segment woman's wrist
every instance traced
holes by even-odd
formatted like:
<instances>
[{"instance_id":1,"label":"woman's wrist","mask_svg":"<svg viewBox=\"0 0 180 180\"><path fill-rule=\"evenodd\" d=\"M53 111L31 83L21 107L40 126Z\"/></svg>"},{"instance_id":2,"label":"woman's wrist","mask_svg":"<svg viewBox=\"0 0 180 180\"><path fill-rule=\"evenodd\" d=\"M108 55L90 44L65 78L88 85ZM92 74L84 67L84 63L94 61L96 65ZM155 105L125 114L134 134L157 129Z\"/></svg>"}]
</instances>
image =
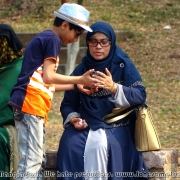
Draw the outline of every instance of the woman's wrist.
<instances>
[{"instance_id":1,"label":"woman's wrist","mask_svg":"<svg viewBox=\"0 0 180 180\"><path fill-rule=\"evenodd\" d=\"M74 124L73 119L78 117L73 116L72 118L71 116L69 123L73 125Z\"/></svg>"},{"instance_id":2,"label":"woman's wrist","mask_svg":"<svg viewBox=\"0 0 180 180\"><path fill-rule=\"evenodd\" d=\"M110 90L112 94L116 94L117 89L117 85L114 81L111 89L112 90Z\"/></svg>"}]
</instances>

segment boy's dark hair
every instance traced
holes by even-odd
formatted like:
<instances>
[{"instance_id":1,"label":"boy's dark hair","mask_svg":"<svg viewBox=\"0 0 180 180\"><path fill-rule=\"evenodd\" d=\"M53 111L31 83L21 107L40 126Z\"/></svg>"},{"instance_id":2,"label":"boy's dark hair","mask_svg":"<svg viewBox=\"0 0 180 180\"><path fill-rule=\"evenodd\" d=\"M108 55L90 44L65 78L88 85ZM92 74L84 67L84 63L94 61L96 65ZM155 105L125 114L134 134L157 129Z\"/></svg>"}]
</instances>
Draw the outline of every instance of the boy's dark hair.
<instances>
[{"instance_id":1,"label":"boy's dark hair","mask_svg":"<svg viewBox=\"0 0 180 180\"><path fill-rule=\"evenodd\" d=\"M61 26L61 24L66 20L61 19L57 17L55 17L54 22L54 24L53 25L57 27ZM70 30L74 29L75 30L80 31L85 30L83 28L75 25L71 23L69 23L70 27Z\"/></svg>"}]
</instances>

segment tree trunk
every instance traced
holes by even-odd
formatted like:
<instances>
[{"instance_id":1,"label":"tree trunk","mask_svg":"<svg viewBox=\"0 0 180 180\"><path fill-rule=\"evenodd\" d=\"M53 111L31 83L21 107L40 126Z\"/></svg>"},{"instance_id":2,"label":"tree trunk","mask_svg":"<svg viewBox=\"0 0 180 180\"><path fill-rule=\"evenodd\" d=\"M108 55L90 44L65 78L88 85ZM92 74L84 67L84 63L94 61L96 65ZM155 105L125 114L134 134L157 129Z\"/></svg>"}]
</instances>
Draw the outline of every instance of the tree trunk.
<instances>
[{"instance_id":1,"label":"tree trunk","mask_svg":"<svg viewBox=\"0 0 180 180\"><path fill-rule=\"evenodd\" d=\"M74 69L75 68L75 64L76 60L79 50L79 45L80 39L79 37L78 41L67 45L67 60L65 72L65 75L70 75Z\"/></svg>"},{"instance_id":2,"label":"tree trunk","mask_svg":"<svg viewBox=\"0 0 180 180\"><path fill-rule=\"evenodd\" d=\"M80 42L80 38L79 37L78 41L67 45L67 60L66 64L65 75L70 75L74 69L75 68L75 64L78 53L80 48L79 46ZM83 3L83 0L78 0L77 4L78 3L80 5L84 4ZM64 1L68 2L66 1L68 0L62 0L62 5L63 3L63 2L66 3Z\"/></svg>"},{"instance_id":3,"label":"tree trunk","mask_svg":"<svg viewBox=\"0 0 180 180\"><path fill-rule=\"evenodd\" d=\"M76 2L80 5L83 5L83 0L78 0L78 2Z\"/></svg>"},{"instance_id":4,"label":"tree trunk","mask_svg":"<svg viewBox=\"0 0 180 180\"><path fill-rule=\"evenodd\" d=\"M68 2L68 0L61 0L62 5L63 4Z\"/></svg>"}]
</instances>

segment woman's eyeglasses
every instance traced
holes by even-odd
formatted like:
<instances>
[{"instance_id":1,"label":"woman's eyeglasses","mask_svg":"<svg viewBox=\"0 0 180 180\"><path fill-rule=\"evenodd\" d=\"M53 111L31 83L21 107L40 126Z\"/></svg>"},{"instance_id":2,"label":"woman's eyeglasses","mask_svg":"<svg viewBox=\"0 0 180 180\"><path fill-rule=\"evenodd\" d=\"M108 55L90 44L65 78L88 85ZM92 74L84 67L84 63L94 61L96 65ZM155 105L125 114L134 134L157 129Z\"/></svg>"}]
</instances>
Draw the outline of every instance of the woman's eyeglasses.
<instances>
[{"instance_id":1,"label":"woman's eyeglasses","mask_svg":"<svg viewBox=\"0 0 180 180\"><path fill-rule=\"evenodd\" d=\"M88 42L87 40L88 45L94 47L96 47L99 43L101 46L102 47L106 47L110 45L111 44L110 40L106 39L102 39L101 41L97 41L96 39L91 38Z\"/></svg>"}]
</instances>

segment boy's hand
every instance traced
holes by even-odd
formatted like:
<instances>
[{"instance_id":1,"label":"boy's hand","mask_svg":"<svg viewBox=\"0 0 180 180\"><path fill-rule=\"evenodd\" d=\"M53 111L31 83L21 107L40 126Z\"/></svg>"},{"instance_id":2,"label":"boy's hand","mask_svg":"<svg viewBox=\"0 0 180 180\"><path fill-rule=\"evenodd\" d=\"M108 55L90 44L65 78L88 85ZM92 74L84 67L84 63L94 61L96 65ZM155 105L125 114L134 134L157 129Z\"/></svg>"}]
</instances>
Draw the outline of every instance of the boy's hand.
<instances>
[{"instance_id":1,"label":"boy's hand","mask_svg":"<svg viewBox=\"0 0 180 180\"><path fill-rule=\"evenodd\" d=\"M93 88L97 87L98 83L99 84L105 83L103 81L102 83L100 79L96 79L92 74L94 71L94 69L92 69L88 71L81 76L81 81L82 83L81 84L85 85L85 86Z\"/></svg>"},{"instance_id":2,"label":"boy's hand","mask_svg":"<svg viewBox=\"0 0 180 180\"><path fill-rule=\"evenodd\" d=\"M92 88L91 88L87 86L85 86L81 84L77 84L78 89L88 95L95 93L93 92L98 92L98 87Z\"/></svg>"}]
</instances>

